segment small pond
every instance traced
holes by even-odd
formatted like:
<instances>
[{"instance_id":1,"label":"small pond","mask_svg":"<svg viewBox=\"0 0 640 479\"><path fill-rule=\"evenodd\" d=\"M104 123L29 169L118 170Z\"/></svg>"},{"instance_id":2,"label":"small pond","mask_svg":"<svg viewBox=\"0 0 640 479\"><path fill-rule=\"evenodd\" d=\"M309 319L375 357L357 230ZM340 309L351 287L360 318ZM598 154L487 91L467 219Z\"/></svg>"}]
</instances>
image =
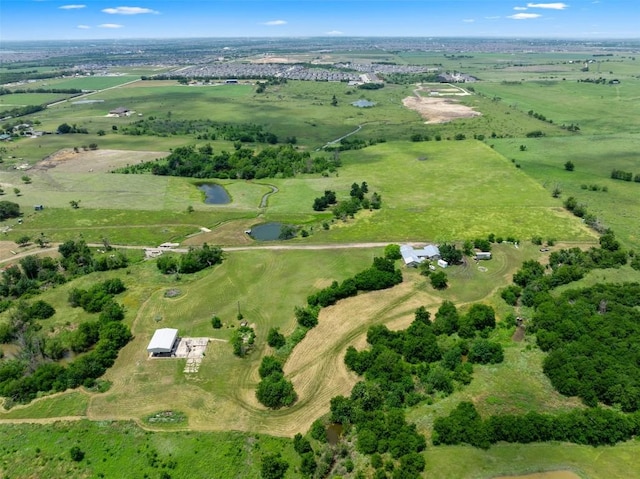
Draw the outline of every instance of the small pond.
<instances>
[{"instance_id":1,"label":"small pond","mask_svg":"<svg viewBox=\"0 0 640 479\"><path fill-rule=\"evenodd\" d=\"M367 108L372 107L376 105L376 103L368 100L362 99L352 103L352 105L361 108Z\"/></svg>"},{"instance_id":2,"label":"small pond","mask_svg":"<svg viewBox=\"0 0 640 479\"><path fill-rule=\"evenodd\" d=\"M282 223L274 222L270 222L255 226L248 230L248 234L253 238L260 241L269 241L278 240L281 232Z\"/></svg>"},{"instance_id":3,"label":"small pond","mask_svg":"<svg viewBox=\"0 0 640 479\"><path fill-rule=\"evenodd\" d=\"M336 424L331 424L326 428L326 432L327 442L332 445L337 444L341 437L343 432L343 426L340 424L334 423Z\"/></svg>"},{"instance_id":4,"label":"small pond","mask_svg":"<svg viewBox=\"0 0 640 479\"><path fill-rule=\"evenodd\" d=\"M231 199L227 192L221 185L213 183L206 183L198 185L198 190L205 192L205 198L204 202L207 204L225 204L230 203Z\"/></svg>"}]
</instances>

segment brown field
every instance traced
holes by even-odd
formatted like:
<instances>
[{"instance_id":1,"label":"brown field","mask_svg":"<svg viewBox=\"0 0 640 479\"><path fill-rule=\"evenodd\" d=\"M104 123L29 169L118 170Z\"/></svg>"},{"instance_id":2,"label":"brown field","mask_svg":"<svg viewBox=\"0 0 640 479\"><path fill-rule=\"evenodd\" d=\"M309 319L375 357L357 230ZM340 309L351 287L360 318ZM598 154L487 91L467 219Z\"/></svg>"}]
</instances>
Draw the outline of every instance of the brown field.
<instances>
[{"instance_id":1,"label":"brown field","mask_svg":"<svg viewBox=\"0 0 640 479\"><path fill-rule=\"evenodd\" d=\"M105 150L92 150L75 152L71 147L57 151L35 165L31 170L40 171L46 171L55 168L56 172L73 173L100 172L108 172L116 168L131 164L155 160L157 158L166 156L169 152L145 151Z\"/></svg>"},{"instance_id":2,"label":"brown field","mask_svg":"<svg viewBox=\"0 0 640 479\"><path fill-rule=\"evenodd\" d=\"M469 118L482 115L476 111L469 107L461 104L453 97L458 96L469 95L464 90L451 88L440 88L432 89L434 93L438 93L438 96L422 96L421 92L428 91L423 87L414 90L414 96L403 99L403 105L407 108L417 111L425 120L425 124L431 124L444 123L461 118Z\"/></svg>"}]
</instances>

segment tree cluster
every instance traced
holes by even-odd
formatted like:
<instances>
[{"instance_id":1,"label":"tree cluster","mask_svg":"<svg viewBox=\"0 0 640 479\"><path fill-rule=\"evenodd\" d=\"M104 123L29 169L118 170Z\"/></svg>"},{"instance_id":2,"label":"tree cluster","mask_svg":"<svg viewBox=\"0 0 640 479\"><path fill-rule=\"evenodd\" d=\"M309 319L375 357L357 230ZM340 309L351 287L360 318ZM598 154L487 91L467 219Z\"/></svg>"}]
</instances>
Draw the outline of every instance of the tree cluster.
<instances>
[{"instance_id":1,"label":"tree cluster","mask_svg":"<svg viewBox=\"0 0 640 479\"><path fill-rule=\"evenodd\" d=\"M0 201L0 221L3 221L7 219L14 218L21 216L20 208L18 204L10 201L2 200L4 201Z\"/></svg>"},{"instance_id":2,"label":"tree cluster","mask_svg":"<svg viewBox=\"0 0 640 479\"><path fill-rule=\"evenodd\" d=\"M119 129L125 135L143 136L155 136L166 137L176 135L195 135L198 140L224 140L245 143L259 143L274 144L278 143L278 137L274 134L265 130L261 125L246 123L237 124L216 122L208 119L175 119L170 117L160 118L151 116L145 119L141 119Z\"/></svg>"},{"instance_id":3,"label":"tree cluster","mask_svg":"<svg viewBox=\"0 0 640 479\"><path fill-rule=\"evenodd\" d=\"M369 190L366 182L362 182L360 185L354 182L351 187L350 196L350 200L341 201L335 206L333 207L332 212L336 218L346 219L348 217L353 217L360 209L380 209L381 205L381 197L378 193L373 192L370 197L366 196Z\"/></svg>"},{"instance_id":4,"label":"tree cluster","mask_svg":"<svg viewBox=\"0 0 640 479\"><path fill-rule=\"evenodd\" d=\"M86 274L96 271L104 271L124 268L128 266L128 259L121 251L110 251L109 254L94 255L83 239L78 240L69 240L63 243L59 246L58 250L62 257L60 260L60 265L69 275L74 276Z\"/></svg>"},{"instance_id":5,"label":"tree cluster","mask_svg":"<svg viewBox=\"0 0 640 479\"><path fill-rule=\"evenodd\" d=\"M297 399L297 395L294 390L291 381L287 380L284 376L281 363L274 356L264 356L259 371L261 379L256 390L256 397L262 404L270 408L275 409L292 405Z\"/></svg>"},{"instance_id":6,"label":"tree cluster","mask_svg":"<svg viewBox=\"0 0 640 479\"><path fill-rule=\"evenodd\" d=\"M255 343L255 331L250 326L241 326L233 332L230 342L233 349L233 353L237 356L244 357L252 350Z\"/></svg>"},{"instance_id":7,"label":"tree cluster","mask_svg":"<svg viewBox=\"0 0 640 479\"><path fill-rule=\"evenodd\" d=\"M588 406L595 406L598 402L617 407L627 412L640 410L640 370L637 347L640 342L640 286L636 283L624 284L599 284L586 289L565 291L559 298L549 297L538 305L532 321L532 330L536 335L539 347L550 354L544 359L543 370L559 393L570 396L579 396Z\"/></svg>"},{"instance_id":8,"label":"tree cluster","mask_svg":"<svg viewBox=\"0 0 640 479\"><path fill-rule=\"evenodd\" d=\"M535 260L525 261L519 270L513 275L513 281L518 288L510 287L503 291L503 297L509 304L515 304L519 296L524 306L534 306L543 302L548 298L550 290L558 286L582 279L592 269L616 268L626 264L628 259L628 253L622 249L614 234L610 231L600 237L601 248L593 247L586 251L577 248L563 249L549 254L549 265L547 269Z\"/></svg>"},{"instance_id":9,"label":"tree cluster","mask_svg":"<svg viewBox=\"0 0 640 479\"><path fill-rule=\"evenodd\" d=\"M0 360L0 395L6 397L12 402L22 403L31 401L40 392L59 391L84 385L90 387L114 362L119 350L131 339L131 333L128 327L121 322L124 316L124 309L110 298L102 303L99 319L83 322L72 332L61 338L38 334L41 326L33 320L51 316L53 308L45 302L37 301L31 304L19 302L11 313L9 324L0 334L2 341L15 340L21 347L19 358L10 360ZM78 353L89 351L65 366L53 362L62 358L70 349ZM89 291L103 290L109 286L102 284L92 288Z\"/></svg>"},{"instance_id":10,"label":"tree cluster","mask_svg":"<svg viewBox=\"0 0 640 479\"><path fill-rule=\"evenodd\" d=\"M62 134L72 134L77 133L88 134L88 130L87 129L82 127L78 127L76 124L70 125L66 123L62 123L64 124L60 124L57 128L57 133Z\"/></svg>"},{"instance_id":11,"label":"tree cluster","mask_svg":"<svg viewBox=\"0 0 640 479\"><path fill-rule=\"evenodd\" d=\"M326 157L321 155L312 156L308 151L298 151L290 145L268 146L260 150L243 147L237 142L237 148L232 152L223 151L217 154L213 152L213 148L208 144L197 148L193 146L176 147L169 156L163 159L127 166L116 171L123 173L143 173L149 171L154 175L205 178L256 179L280 176L287 177L293 177L298 174L311 173L320 173L326 171L333 171L342 164L339 159Z\"/></svg>"},{"instance_id":12,"label":"tree cluster","mask_svg":"<svg viewBox=\"0 0 640 479\"><path fill-rule=\"evenodd\" d=\"M391 331L384 325L371 326L367 333L367 341L372 348L360 352L351 346L346 350L345 363L349 369L364 377L369 387L375 387L380 401L390 407L410 406L435 393L450 394L454 389L454 381L464 384L470 383L472 371L471 363L492 364L503 362L503 353L501 345L482 338L475 338L475 331L487 332L495 326L492 308L484 305L474 304L467 315L460 318L452 302L444 302L438 311L435 322L431 322L429 313L423 306L416 310L414 320L406 330ZM470 342L458 339L448 342L449 346L443 349L436 336L465 333L459 328L459 323L469 330L465 336ZM468 362L463 364L462 355L468 355Z\"/></svg>"},{"instance_id":13,"label":"tree cluster","mask_svg":"<svg viewBox=\"0 0 640 479\"><path fill-rule=\"evenodd\" d=\"M325 190L323 196L315 198L313 205L314 211L325 211L328 207L333 205L337 203L336 195L335 191Z\"/></svg>"},{"instance_id":14,"label":"tree cluster","mask_svg":"<svg viewBox=\"0 0 640 479\"><path fill-rule=\"evenodd\" d=\"M164 255L159 257L156 264L159 270L164 274L171 274L175 273L188 274L194 273L215 265L221 263L223 259L223 253L221 248L217 247L210 247L206 242L200 248L190 247L187 253L180 255Z\"/></svg>"}]
</instances>

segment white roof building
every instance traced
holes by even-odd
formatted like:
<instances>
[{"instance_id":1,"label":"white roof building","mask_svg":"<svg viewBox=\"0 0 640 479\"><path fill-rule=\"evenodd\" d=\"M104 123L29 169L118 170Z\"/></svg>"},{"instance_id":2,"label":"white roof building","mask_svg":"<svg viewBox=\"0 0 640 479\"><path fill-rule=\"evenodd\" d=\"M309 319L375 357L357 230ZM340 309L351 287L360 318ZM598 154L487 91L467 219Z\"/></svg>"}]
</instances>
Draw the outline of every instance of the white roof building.
<instances>
[{"instance_id":1,"label":"white roof building","mask_svg":"<svg viewBox=\"0 0 640 479\"><path fill-rule=\"evenodd\" d=\"M163 328L155 331L155 332L147 348L148 352L152 354L165 353L171 353L174 348L178 335L178 330L171 328Z\"/></svg>"},{"instance_id":2,"label":"white roof building","mask_svg":"<svg viewBox=\"0 0 640 479\"><path fill-rule=\"evenodd\" d=\"M400 245L400 252L406 266L415 266L420 263L421 263L426 259L435 259L440 257L440 252L438 247L434 245L428 245L420 249L415 249L409 245Z\"/></svg>"}]
</instances>

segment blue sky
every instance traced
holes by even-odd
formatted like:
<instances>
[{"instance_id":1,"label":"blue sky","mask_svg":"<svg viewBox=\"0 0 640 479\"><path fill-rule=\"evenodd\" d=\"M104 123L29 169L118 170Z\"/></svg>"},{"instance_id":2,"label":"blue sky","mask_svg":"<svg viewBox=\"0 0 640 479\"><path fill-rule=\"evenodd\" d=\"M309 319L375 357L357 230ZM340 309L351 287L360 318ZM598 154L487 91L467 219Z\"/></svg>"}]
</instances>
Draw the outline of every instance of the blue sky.
<instances>
[{"instance_id":1,"label":"blue sky","mask_svg":"<svg viewBox=\"0 0 640 479\"><path fill-rule=\"evenodd\" d=\"M197 0L110 0L0 0L0 41L19 40L225 37L381 36L457 36L588 38L640 38L640 0L569 0L565 2L505 0Z\"/></svg>"}]
</instances>

